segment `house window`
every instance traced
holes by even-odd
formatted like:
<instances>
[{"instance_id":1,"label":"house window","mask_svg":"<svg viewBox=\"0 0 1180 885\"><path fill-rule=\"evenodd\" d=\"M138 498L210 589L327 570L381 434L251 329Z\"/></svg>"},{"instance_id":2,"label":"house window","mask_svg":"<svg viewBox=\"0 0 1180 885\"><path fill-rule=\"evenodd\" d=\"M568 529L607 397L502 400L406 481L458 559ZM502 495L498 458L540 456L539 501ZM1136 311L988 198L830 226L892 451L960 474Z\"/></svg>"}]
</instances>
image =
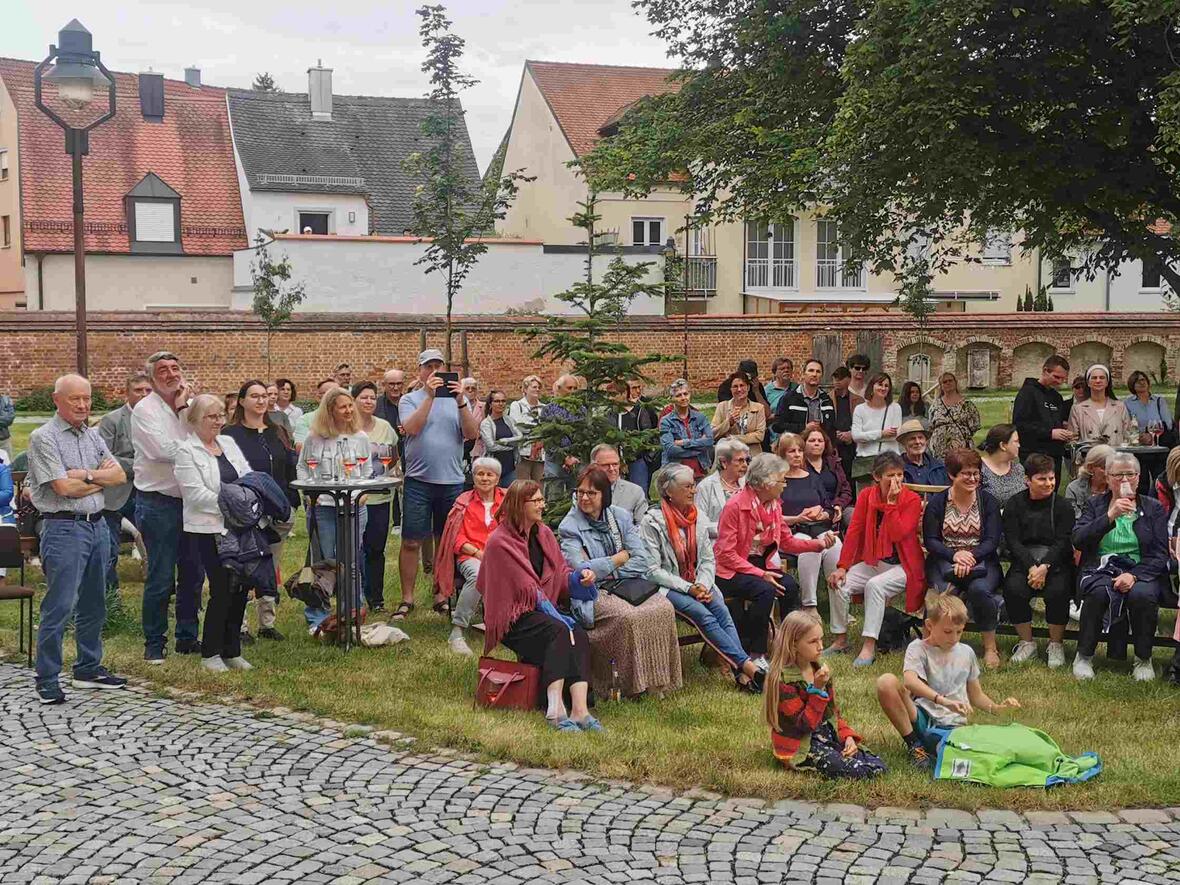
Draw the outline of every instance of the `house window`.
<instances>
[{"instance_id":1,"label":"house window","mask_svg":"<svg viewBox=\"0 0 1180 885\"><path fill-rule=\"evenodd\" d=\"M1141 289L1146 290L1157 290L1162 288L1162 284L1160 266L1157 262L1149 262L1145 261L1142 265L1142 276Z\"/></svg>"},{"instance_id":2,"label":"house window","mask_svg":"<svg viewBox=\"0 0 1180 885\"><path fill-rule=\"evenodd\" d=\"M750 288L797 288L795 228L794 218L784 222L746 222L747 249L746 270L746 286Z\"/></svg>"},{"instance_id":3,"label":"house window","mask_svg":"<svg viewBox=\"0 0 1180 885\"><path fill-rule=\"evenodd\" d=\"M983 244L982 259L984 264L999 265L1011 265L1011 252L1012 246L1010 233L1006 231L988 231Z\"/></svg>"},{"instance_id":4,"label":"house window","mask_svg":"<svg viewBox=\"0 0 1180 885\"><path fill-rule=\"evenodd\" d=\"M0 247L7 248L11 246L11 221L9 215L0 216Z\"/></svg>"},{"instance_id":5,"label":"house window","mask_svg":"<svg viewBox=\"0 0 1180 885\"><path fill-rule=\"evenodd\" d=\"M846 267L838 234L838 222L831 220L819 219L817 223L817 288L864 288L863 269L861 265L849 262Z\"/></svg>"},{"instance_id":6,"label":"house window","mask_svg":"<svg viewBox=\"0 0 1180 885\"><path fill-rule=\"evenodd\" d=\"M180 195L155 174L150 172L125 196L125 204L131 252L139 254L178 254L183 252L180 234Z\"/></svg>"},{"instance_id":7,"label":"house window","mask_svg":"<svg viewBox=\"0 0 1180 885\"><path fill-rule=\"evenodd\" d=\"M633 217L631 220L632 224L632 246L662 246L664 242L664 218Z\"/></svg>"},{"instance_id":8,"label":"house window","mask_svg":"<svg viewBox=\"0 0 1180 885\"><path fill-rule=\"evenodd\" d=\"M0 181L9 179L9 173L8 150L0 150Z\"/></svg>"},{"instance_id":9,"label":"house window","mask_svg":"<svg viewBox=\"0 0 1180 885\"><path fill-rule=\"evenodd\" d=\"M299 232L305 234L328 235L329 231L330 212L298 212L298 226Z\"/></svg>"},{"instance_id":10,"label":"house window","mask_svg":"<svg viewBox=\"0 0 1180 885\"><path fill-rule=\"evenodd\" d=\"M1052 265L1050 286L1055 289L1072 289L1072 268L1069 259L1054 259Z\"/></svg>"}]
</instances>

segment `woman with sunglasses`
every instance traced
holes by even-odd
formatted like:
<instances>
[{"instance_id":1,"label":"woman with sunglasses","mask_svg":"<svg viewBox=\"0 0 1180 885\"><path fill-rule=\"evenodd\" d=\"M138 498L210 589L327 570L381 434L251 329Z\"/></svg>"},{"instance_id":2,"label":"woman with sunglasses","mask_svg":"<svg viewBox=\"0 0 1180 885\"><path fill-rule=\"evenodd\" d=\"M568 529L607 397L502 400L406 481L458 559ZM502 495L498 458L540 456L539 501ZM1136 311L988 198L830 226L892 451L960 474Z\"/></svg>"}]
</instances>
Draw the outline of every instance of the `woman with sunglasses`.
<instances>
[{"instance_id":1,"label":"woman with sunglasses","mask_svg":"<svg viewBox=\"0 0 1180 885\"><path fill-rule=\"evenodd\" d=\"M502 467L499 483L500 488L508 488L515 479L517 448L524 437L507 411L509 405L505 391L493 388L489 393L485 406L485 415L480 424L480 435L486 455L498 461Z\"/></svg>"}]
</instances>

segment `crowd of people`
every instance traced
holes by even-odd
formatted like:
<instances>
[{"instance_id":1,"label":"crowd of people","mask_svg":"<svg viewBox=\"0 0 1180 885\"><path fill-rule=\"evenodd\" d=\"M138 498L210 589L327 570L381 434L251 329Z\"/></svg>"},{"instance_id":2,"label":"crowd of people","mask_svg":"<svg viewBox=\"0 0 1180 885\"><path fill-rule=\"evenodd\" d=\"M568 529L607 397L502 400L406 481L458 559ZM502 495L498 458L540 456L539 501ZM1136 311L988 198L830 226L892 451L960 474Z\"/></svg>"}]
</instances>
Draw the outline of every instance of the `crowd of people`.
<instances>
[{"instance_id":1,"label":"crowd of people","mask_svg":"<svg viewBox=\"0 0 1180 885\"><path fill-rule=\"evenodd\" d=\"M1008 622L1018 636L1010 661L1035 659L1032 598L1043 596L1049 668L1065 666L1064 634L1071 617L1079 622L1073 675L1088 680L1102 635L1112 660L1134 648L1134 679L1155 679L1151 653L1161 606L1173 606L1180 447L1152 472L1128 447L1145 446L1153 456L1172 442L1175 418L1141 371L1131 375L1127 400L1112 398L1110 369L1091 365L1068 402L1056 390L1070 378L1067 359L1052 355L1016 395L1011 420L983 430L980 414L951 373L940 375L933 400L913 381L895 399L893 379L857 353L829 372L819 359L806 360L797 382L790 359L776 359L768 384L748 359L722 382L711 418L694 405L688 381L675 380L661 410L633 378L618 384L617 427L658 436L659 446L626 459L610 444L579 454L534 438L538 423L572 417L565 404L580 379L560 374L546 403L540 376L524 377L519 395L494 387L481 399L476 378L443 378L444 356L431 348L419 354L415 377L391 367L378 382L354 379L344 362L317 385L317 407L301 410L293 381L249 379L227 396L197 393L176 353L158 351L126 384L126 404L90 427L90 384L69 374L55 384L56 415L29 439L27 492L40 517L40 554L48 584L39 626L35 687L43 703L61 703L62 639L72 618L79 648L71 683L78 688L120 688L126 681L103 668L101 631L125 519L137 526L148 554L142 613L145 661L163 665L175 596L174 652L198 655L209 672L250 669L242 646L255 640L244 615L253 595L259 640L284 641L276 626L280 556L301 506L308 529L307 563L337 559L336 504L330 496L304 499L291 485L335 464L360 476L401 475L399 490L366 495L357 514L358 603L371 614L385 612L386 550L391 530L399 532L399 599L388 617L403 621L414 609L419 568L431 575L433 611L450 619L449 650L472 656L469 639L481 630L485 655L501 645L540 669L548 721L559 731L599 731L592 698L667 694L683 684L677 620L691 624L744 693L762 694L776 758L834 776L867 777L883 768L837 711L827 660L846 653L856 670L874 664L891 608L926 617L925 636L908 646L902 678L882 676L877 685L881 706L918 764L929 766L930 734L965 721L970 709L999 707L981 689L975 651L959 639L969 622L979 635L985 669L1002 666L996 630ZM330 611L307 603L303 615L310 633L322 631ZM852 607L863 606L859 648L853 652L849 629ZM556 499L569 505L554 531L544 517ZM826 587L828 644L818 609Z\"/></svg>"}]
</instances>

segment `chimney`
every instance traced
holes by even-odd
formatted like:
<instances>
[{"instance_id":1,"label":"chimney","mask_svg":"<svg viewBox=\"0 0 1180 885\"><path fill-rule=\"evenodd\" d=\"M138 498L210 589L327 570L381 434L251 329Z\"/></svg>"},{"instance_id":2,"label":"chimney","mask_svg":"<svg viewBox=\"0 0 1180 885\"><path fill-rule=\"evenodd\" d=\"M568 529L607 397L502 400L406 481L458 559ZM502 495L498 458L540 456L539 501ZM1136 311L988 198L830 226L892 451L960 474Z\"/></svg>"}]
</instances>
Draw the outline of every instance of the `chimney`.
<instances>
[{"instance_id":1,"label":"chimney","mask_svg":"<svg viewBox=\"0 0 1180 885\"><path fill-rule=\"evenodd\" d=\"M185 67L185 83L191 87L201 88L201 69L197 67Z\"/></svg>"},{"instance_id":2,"label":"chimney","mask_svg":"<svg viewBox=\"0 0 1180 885\"><path fill-rule=\"evenodd\" d=\"M317 66L308 69L310 106L313 120L332 120L332 69L322 67L322 60L317 60Z\"/></svg>"},{"instance_id":3,"label":"chimney","mask_svg":"<svg viewBox=\"0 0 1180 885\"><path fill-rule=\"evenodd\" d=\"M146 122L161 122L164 115L164 94L163 75L149 70L138 75L138 89L142 116Z\"/></svg>"}]
</instances>

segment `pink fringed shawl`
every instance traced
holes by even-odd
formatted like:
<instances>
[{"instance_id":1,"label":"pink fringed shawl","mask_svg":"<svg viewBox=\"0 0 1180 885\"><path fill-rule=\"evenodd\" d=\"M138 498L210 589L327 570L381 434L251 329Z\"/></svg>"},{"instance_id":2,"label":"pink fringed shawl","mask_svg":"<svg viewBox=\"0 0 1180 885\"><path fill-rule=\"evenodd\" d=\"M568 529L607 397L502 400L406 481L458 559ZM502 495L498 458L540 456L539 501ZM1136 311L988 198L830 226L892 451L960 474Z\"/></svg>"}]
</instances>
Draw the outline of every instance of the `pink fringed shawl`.
<instances>
[{"instance_id":1,"label":"pink fringed shawl","mask_svg":"<svg viewBox=\"0 0 1180 885\"><path fill-rule=\"evenodd\" d=\"M496 647L514 622L522 615L536 608L536 592L538 588L556 606L560 596L568 594L568 578L571 570L562 555L557 539L547 526L539 525L538 531L545 562L542 579L538 580L530 562L527 537L510 524L502 522L490 535L478 576L477 587L484 601L485 639L485 653Z\"/></svg>"}]
</instances>

